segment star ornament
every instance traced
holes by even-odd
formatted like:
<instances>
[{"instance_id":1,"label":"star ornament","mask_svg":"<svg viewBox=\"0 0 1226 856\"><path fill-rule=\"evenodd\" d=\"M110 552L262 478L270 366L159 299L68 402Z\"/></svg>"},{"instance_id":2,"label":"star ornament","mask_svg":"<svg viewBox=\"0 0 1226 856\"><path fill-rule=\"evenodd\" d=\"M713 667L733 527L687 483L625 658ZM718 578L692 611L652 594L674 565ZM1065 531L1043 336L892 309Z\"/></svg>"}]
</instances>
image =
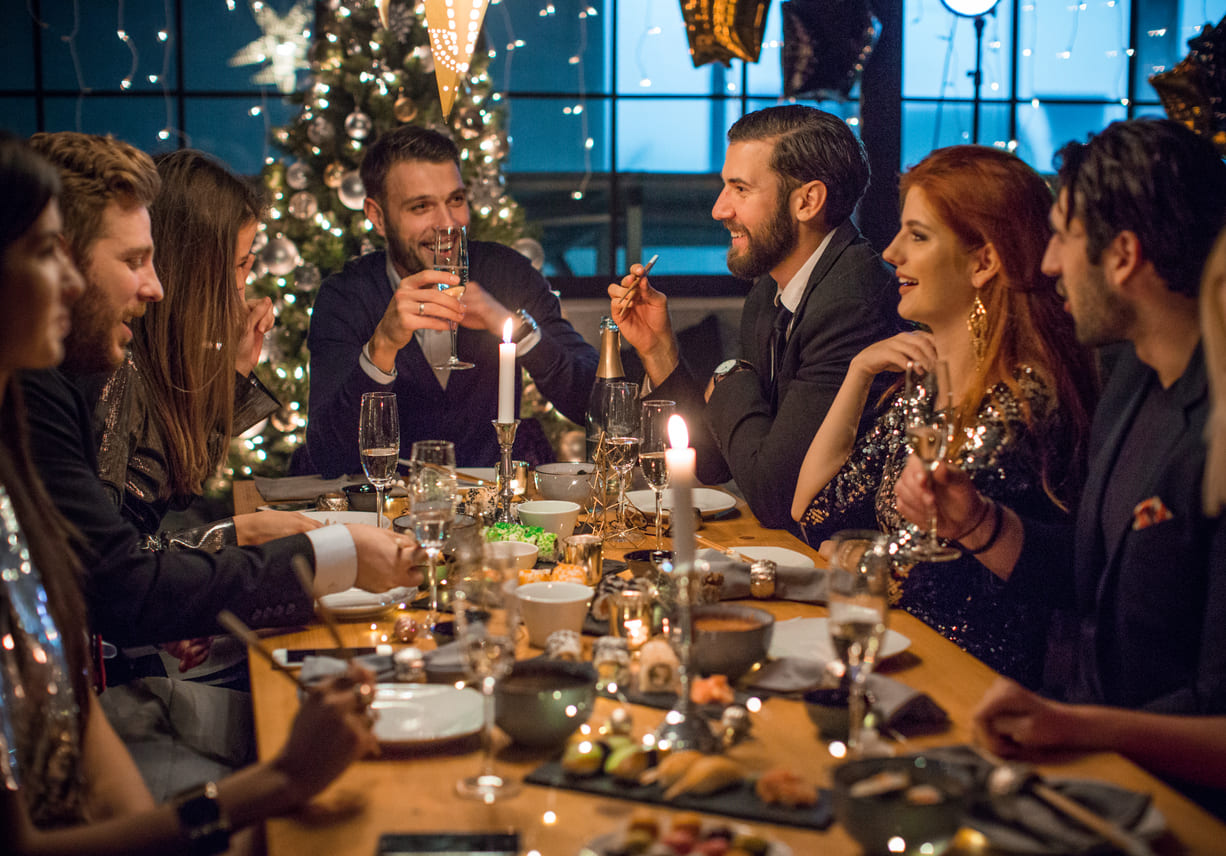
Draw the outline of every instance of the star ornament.
<instances>
[{"instance_id":1,"label":"star ornament","mask_svg":"<svg viewBox=\"0 0 1226 856\"><path fill-rule=\"evenodd\" d=\"M310 68L307 57L311 31L310 25L314 14L311 0L300 0L282 17L266 4L257 4L253 9L253 16L263 35L234 54L227 63L232 67L269 63L267 67L252 76L252 83L275 84L281 93L292 93L296 87L296 71Z\"/></svg>"},{"instance_id":2,"label":"star ornament","mask_svg":"<svg viewBox=\"0 0 1226 856\"><path fill-rule=\"evenodd\" d=\"M456 97L460 81L467 74L488 4L487 0L426 0L426 19L431 48L434 57L436 78L443 115L448 118Z\"/></svg>"}]
</instances>

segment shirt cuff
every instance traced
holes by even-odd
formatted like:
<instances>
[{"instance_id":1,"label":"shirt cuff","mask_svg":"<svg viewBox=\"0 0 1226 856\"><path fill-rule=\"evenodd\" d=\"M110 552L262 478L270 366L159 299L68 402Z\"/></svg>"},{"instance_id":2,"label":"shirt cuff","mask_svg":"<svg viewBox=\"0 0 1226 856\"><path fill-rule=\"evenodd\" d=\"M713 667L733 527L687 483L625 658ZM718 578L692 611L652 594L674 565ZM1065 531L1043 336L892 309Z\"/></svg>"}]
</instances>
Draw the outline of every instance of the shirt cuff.
<instances>
[{"instance_id":1,"label":"shirt cuff","mask_svg":"<svg viewBox=\"0 0 1226 856\"><path fill-rule=\"evenodd\" d=\"M385 372L373 363L369 355L369 341L362 348L359 359L359 363L365 374L377 383L386 385L391 383L396 379L397 375L394 367L391 373Z\"/></svg>"},{"instance_id":2,"label":"shirt cuff","mask_svg":"<svg viewBox=\"0 0 1226 856\"><path fill-rule=\"evenodd\" d=\"M524 339L516 343L516 357L521 358L528 353L541 341L542 335L539 328L534 328Z\"/></svg>"},{"instance_id":3,"label":"shirt cuff","mask_svg":"<svg viewBox=\"0 0 1226 856\"><path fill-rule=\"evenodd\" d=\"M354 586L357 576L357 563L356 548L352 537L344 525L330 525L311 530L305 533L312 544L315 557L315 572L313 584L313 595L317 597L346 590Z\"/></svg>"}]
</instances>

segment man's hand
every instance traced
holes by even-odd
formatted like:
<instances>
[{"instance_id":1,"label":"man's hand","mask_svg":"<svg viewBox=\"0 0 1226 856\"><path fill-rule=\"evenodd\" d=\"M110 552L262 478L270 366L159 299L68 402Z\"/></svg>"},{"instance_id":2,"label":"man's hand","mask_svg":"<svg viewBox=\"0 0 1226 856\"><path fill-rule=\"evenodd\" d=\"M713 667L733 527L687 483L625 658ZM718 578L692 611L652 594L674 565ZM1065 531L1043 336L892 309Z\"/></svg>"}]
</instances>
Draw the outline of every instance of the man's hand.
<instances>
[{"instance_id":1,"label":"man's hand","mask_svg":"<svg viewBox=\"0 0 1226 856\"><path fill-rule=\"evenodd\" d=\"M208 657L210 652L212 639L210 636L201 638L184 640L166 643L162 646L167 653L179 659L179 672L184 673L204 662Z\"/></svg>"},{"instance_id":2,"label":"man's hand","mask_svg":"<svg viewBox=\"0 0 1226 856\"><path fill-rule=\"evenodd\" d=\"M513 314L476 282L470 278L462 299L465 311L462 325L467 328L487 331L501 342L505 323Z\"/></svg>"},{"instance_id":3,"label":"man's hand","mask_svg":"<svg viewBox=\"0 0 1226 856\"><path fill-rule=\"evenodd\" d=\"M908 457L906 465L895 486L895 506L903 517L925 530L929 527L932 510L935 503L937 514L937 535L952 540L965 535L977 519L982 521L985 501L964 471L942 461L930 475L922 462L913 454Z\"/></svg>"},{"instance_id":4,"label":"man's hand","mask_svg":"<svg viewBox=\"0 0 1226 856\"><path fill-rule=\"evenodd\" d=\"M273 511L269 510L237 515L233 518L238 545L242 546L259 545L275 539L303 533L322 526L322 523L296 512Z\"/></svg>"},{"instance_id":5,"label":"man's hand","mask_svg":"<svg viewBox=\"0 0 1226 856\"><path fill-rule=\"evenodd\" d=\"M652 288L648 278L642 277L643 265L635 264L628 275L619 283L610 284L608 291L611 301L611 316L618 326L624 339L636 349L653 384L661 384L676 367L679 361L679 350L668 313L666 296Z\"/></svg>"},{"instance_id":6,"label":"man's hand","mask_svg":"<svg viewBox=\"0 0 1226 856\"><path fill-rule=\"evenodd\" d=\"M271 297L249 298L245 300L247 312L243 336L236 350L236 371L244 377L248 376L259 362L265 335L275 326L276 318Z\"/></svg>"},{"instance_id":7,"label":"man's hand","mask_svg":"<svg viewBox=\"0 0 1226 856\"><path fill-rule=\"evenodd\" d=\"M411 341L417 329L450 330L450 322L463 322L464 306L454 297L439 290L439 284L458 285L460 280L456 275L434 270L424 270L402 279L369 342L371 360L380 369L389 373L393 370L396 354Z\"/></svg>"},{"instance_id":8,"label":"man's hand","mask_svg":"<svg viewBox=\"0 0 1226 856\"><path fill-rule=\"evenodd\" d=\"M355 544L358 565L356 586L371 592L384 592L397 587L414 587L419 585L423 578L420 568L425 565L426 555L409 536L363 524L345 524Z\"/></svg>"},{"instance_id":9,"label":"man's hand","mask_svg":"<svg viewBox=\"0 0 1226 856\"><path fill-rule=\"evenodd\" d=\"M1070 715L1073 709L1067 705L1048 700L1006 678L999 678L987 692L973 714L974 729L979 740L992 752L1003 757L1015 757L1036 750L1060 748L1075 748L1078 742L1076 723Z\"/></svg>"}]
</instances>

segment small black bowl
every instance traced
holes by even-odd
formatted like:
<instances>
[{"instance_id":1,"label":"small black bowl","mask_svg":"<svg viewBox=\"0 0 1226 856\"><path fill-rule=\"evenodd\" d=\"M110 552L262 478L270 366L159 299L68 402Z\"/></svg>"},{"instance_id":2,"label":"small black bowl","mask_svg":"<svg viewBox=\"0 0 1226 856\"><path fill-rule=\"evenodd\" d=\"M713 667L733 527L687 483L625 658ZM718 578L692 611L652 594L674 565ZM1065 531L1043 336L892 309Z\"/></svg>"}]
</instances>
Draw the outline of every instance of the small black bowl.
<instances>
[{"instance_id":1,"label":"small black bowl","mask_svg":"<svg viewBox=\"0 0 1226 856\"><path fill-rule=\"evenodd\" d=\"M623 558L635 579L644 578L654 581L659 575L659 566L663 561L673 562L673 551L663 550L659 551L643 549L626 552Z\"/></svg>"},{"instance_id":2,"label":"small black bowl","mask_svg":"<svg viewBox=\"0 0 1226 856\"><path fill-rule=\"evenodd\" d=\"M368 483L364 484L346 486L343 490L348 502L349 510L361 512L376 512L378 499L375 487Z\"/></svg>"}]
</instances>

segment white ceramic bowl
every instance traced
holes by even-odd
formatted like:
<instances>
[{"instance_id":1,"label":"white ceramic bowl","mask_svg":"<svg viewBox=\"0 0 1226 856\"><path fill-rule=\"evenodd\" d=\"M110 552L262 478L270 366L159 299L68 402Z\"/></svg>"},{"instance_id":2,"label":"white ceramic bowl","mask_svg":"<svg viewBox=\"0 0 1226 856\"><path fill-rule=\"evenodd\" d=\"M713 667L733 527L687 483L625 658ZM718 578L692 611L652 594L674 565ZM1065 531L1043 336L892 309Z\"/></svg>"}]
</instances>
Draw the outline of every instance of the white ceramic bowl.
<instances>
[{"instance_id":1,"label":"white ceramic bowl","mask_svg":"<svg viewBox=\"0 0 1226 856\"><path fill-rule=\"evenodd\" d=\"M596 475L595 465L591 463L578 462L541 464L534 469L534 478L537 491L546 500L577 502L581 507L586 507L591 503Z\"/></svg>"},{"instance_id":2,"label":"white ceramic bowl","mask_svg":"<svg viewBox=\"0 0 1226 856\"><path fill-rule=\"evenodd\" d=\"M573 534L581 508L578 503L559 500L537 500L520 503L516 506L520 521L524 525L541 527L544 531L553 533L560 539Z\"/></svg>"},{"instance_id":3,"label":"white ceramic bowl","mask_svg":"<svg viewBox=\"0 0 1226 856\"><path fill-rule=\"evenodd\" d=\"M527 570L533 568L537 562L539 551L537 546L528 542L512 541L491 542L501 545L498 550L504 551L503 555L513 556L516 568L520 570Z\"/></svg>"},{"instance_id":4,"label":"white ceramic bowl","mask_svg":"<svg viewBox=\"0 0 1226 856\"><path fill-rule=\"evenodd\" d=\"M521 614L529 636L530 643L537 648L544 648L548 638L554 631L564 629L580 632L582 628L594 591L592 587L570 582L537 582L519 586L515 590L520 603Z\"/></svg>"}]
</instances>

